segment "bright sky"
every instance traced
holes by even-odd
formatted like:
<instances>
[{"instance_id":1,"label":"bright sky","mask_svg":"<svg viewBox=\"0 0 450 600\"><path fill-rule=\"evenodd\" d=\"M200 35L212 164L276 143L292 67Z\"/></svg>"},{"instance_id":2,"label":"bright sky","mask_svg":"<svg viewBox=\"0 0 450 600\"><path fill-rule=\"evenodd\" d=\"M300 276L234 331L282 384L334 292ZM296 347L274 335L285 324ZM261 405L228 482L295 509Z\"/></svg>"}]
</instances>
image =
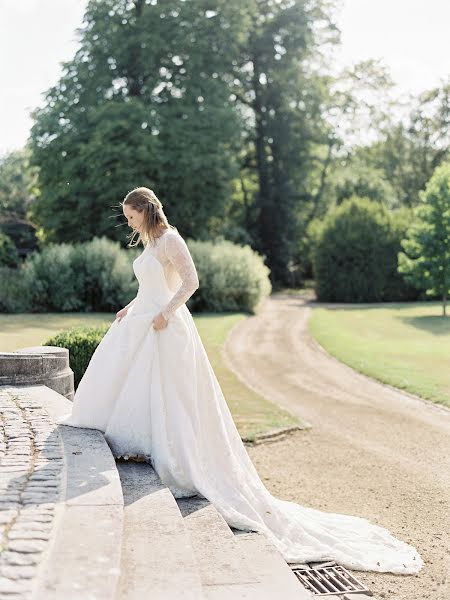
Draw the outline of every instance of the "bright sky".
<instances>
[{"instance_id":1,"label":"bright sky","mask_svg":"<svg viewBox=\"0 0 450 600\"><path fill-rule=\"evenodd\" d=\"M25 143L32 123L28 112L42 102L42 93L56 82L61 72L60 62L71 59L77 46L75 30L81 23L86 0L0 0L0 79L2 84L0 98L0 153L20 147ZM439 84L442 79L450 78L450 36L447 31L450 20L450 0L342 0L343 8L338 23L342 31L342 49L338 56L340 62L347 65L368 58L379 58L390 67L393 78L405 92L419 92Z\"/></svg>"},{"instance_id":2,"label":"bright sky","mask_svg":"<svg viewBox=\"0 0 450 600\"><path fill-rule=\"evenodd\" d=\"M450 79L450 37L449 33L450 13L450 0L343 0L343 9L338 23L342 33L342 45L339 58L345 65L370 58L381 59L389 68L394 80L404 92L418 93L439 84L441 79Z\"/></svg>"}]
</instances>

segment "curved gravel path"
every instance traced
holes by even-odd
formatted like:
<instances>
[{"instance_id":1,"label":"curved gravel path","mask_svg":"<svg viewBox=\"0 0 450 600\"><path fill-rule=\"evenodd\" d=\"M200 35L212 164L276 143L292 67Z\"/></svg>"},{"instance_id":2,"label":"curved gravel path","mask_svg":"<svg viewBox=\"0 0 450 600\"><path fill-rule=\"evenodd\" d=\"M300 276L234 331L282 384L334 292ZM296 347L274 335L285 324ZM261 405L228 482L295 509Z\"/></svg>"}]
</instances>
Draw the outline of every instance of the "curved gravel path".
<instances>
[{"instance_id":1,"label":"curved gravel path","mask_svg":"<svg viewBox=\"0 0 450 600\"><path fill-rule=\"evenodd\" d=\"M361 572L354 573L379 597L400 600L450 600L450 411L370 379L356 372L327 354L309 335L306 324L313 306L300 297L279 293L268 298L259 314L239 322L231 331L226 342L224 356L229 365L245 383L276 403L309 422L313 428L294 433L283 440L248 448L248 452L268 489L278 497L323 510L362 516L388 529L395 535L416 547L426 563L418 576L408 576Z\"/></svg>"}]
</instances>

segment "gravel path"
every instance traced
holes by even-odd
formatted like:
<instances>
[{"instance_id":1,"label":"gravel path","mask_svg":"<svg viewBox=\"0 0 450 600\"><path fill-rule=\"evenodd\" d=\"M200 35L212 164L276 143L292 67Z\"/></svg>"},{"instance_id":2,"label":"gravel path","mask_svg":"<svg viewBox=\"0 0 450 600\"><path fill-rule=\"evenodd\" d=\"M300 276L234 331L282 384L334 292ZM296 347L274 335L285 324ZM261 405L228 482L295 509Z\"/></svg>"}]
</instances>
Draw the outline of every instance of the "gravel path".
<instances>
[{"instance_id":1,"label":"gravel path","mask_svg":"<svg viewBox=\"0 0 450 600\"><path fill-rule=\"evenodd\" d=\"M238 323L227 337L224 355L229 365L245 383L276 403L309 422L311 429L293 433L283 440L247 448L248 452L268 489L276 496L326 511L358 515L389 529L393 534L416 547L426 563L417 577L355 571L356 576L370 588L376 597L400 600L450 600L450 411L374 381L354 371L327 354L309 335L306 324L312 307L305 300L291 295L273 294L265 303L260 313Z\"/></svg>"}]
</instances>

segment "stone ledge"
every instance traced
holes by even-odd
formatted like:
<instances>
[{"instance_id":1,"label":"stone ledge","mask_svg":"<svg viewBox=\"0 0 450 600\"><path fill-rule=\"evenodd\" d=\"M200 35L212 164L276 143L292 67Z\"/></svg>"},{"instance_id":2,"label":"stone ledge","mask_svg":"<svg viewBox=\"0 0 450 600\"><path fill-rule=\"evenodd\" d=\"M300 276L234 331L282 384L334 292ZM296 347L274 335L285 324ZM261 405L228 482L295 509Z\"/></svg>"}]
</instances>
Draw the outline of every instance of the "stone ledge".
<instances>
[{"instance_id":1,"label":"stone ledge","mask_svg":"<svg viewBox=\"0 0 450 600\"><path fill-rule=\"evenodd\" d=\"M14 352L0 352L0 385L20 386L31 385L44 385L71 400L74 396L74 377L69 362L69 350L65 348L49 346L34 346L20 349Z\"/></svg>"}]
</instances>

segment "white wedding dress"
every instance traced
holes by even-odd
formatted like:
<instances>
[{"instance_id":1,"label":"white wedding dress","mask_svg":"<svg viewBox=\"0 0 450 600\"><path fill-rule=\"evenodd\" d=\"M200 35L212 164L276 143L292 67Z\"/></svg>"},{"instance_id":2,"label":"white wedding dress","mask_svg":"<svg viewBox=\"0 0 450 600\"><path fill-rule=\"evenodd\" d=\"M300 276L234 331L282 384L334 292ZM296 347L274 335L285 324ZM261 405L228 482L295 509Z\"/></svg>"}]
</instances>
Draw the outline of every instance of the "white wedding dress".
<instances>
[{"instance_id":1,"label":"white wedding dress","mask_svg":"<svg viewBox=\"0 0 450 600\"><path fill-rule=\"evenodd\" d=\"M152 245L148 245L132 265L139 284L139 291L124 319L114 321L96 349L75 394L72 412L59 420L60 424L101 430L115 457L145 456L175 497L199 495L209 500L234 528L262 532L273 542L288 563L302 563L331 560L350 569L408 574L417 573L424 563L414 547L394 537L385 529L359 517L320 511L273 497L262 483L240 437L190 312L185 303L199 286L196 269L184 239L175 229L169 229ZM152 325L153 319L161 310L168 320L168 326L157 331Z\"/></svg>"}]
</instances>

